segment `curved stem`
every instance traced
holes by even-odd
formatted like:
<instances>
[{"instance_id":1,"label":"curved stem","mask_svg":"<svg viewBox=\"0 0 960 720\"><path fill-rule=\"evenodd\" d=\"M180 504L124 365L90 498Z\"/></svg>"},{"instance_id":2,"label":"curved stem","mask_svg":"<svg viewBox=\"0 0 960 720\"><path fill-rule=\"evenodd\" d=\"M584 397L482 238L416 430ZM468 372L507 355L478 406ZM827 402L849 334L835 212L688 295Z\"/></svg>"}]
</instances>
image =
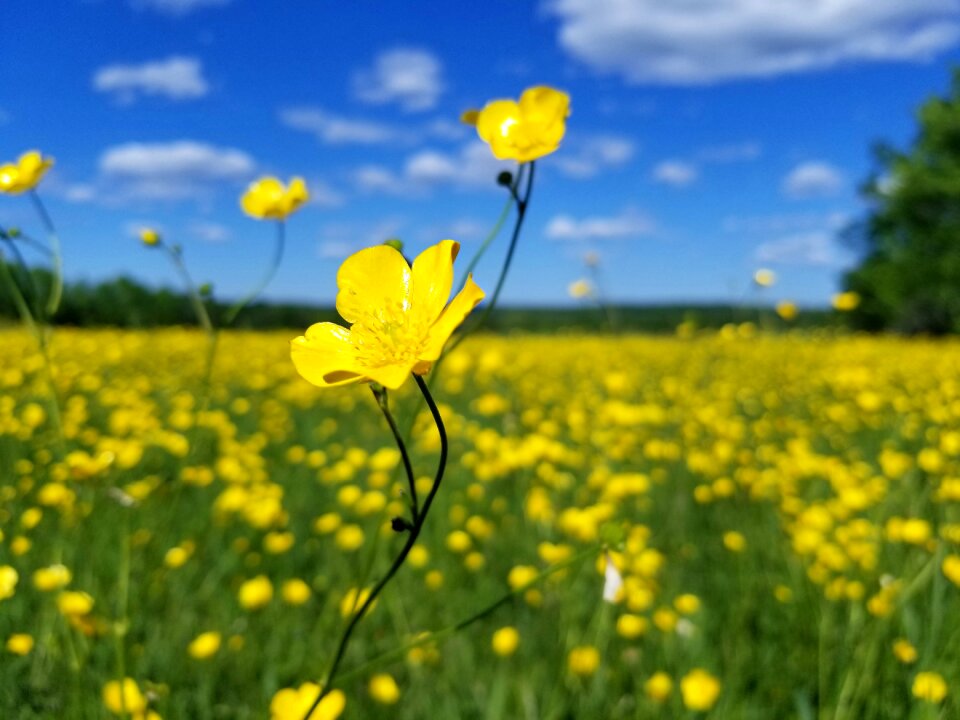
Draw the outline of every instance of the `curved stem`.
<instances>
[{"instance_id":1,"label":"curved stem","mask_svg":"<svg viewBox=\"0 0 960 720\"><path fill-rule=\"evenodd\" d=\"M200 295L183 261L181 254L179 250L164 244L163 246L167 251L175 267L180 274L185 284L191 304L198 321L206 333L212 337L214 329L208 313Z\"/></svg>"},{"instance_id":2,"label":"curved stem","mask_svg":"<svg viewBox=\"0 0 960 720\"><path fill-rule=\"evenodd\" d=\"M458 284L458 291L463 289L467 278L474 270L476 266L492 242L496 238L503 226L515 201L519 201L517 193L526 165L520 165L513 183L509 188L509 196L496 222L466 267Z\"/></svg>"},{"instance_id":3,"label":"curved stem","mask_svg":"<svg viewBox=\"0 0 960 720\"><path fill-rule=\"evenodd\" d=\"M437 471L431 488L424 502L421 513L409 532L407 539L399 553L383 577L376 584L349 622L342 635L322 689L304 716L304 720L308 720L332 687L351 637L356 627L389 582L404 563L410 551L415 544L423 527L430 508L443 479L448 453L448 441L443 421L438 408L430 393L426 384L418 374L413 376L430 409L440 437L441 448Z\"/></svg>"},{"instance_id":4,"label":"curved stem","mask_svg":"<svg viewBox=\"0 0 960 720\"><path fill-rule=\"evenodd\" d=\"M285 240L285 221L280 219L277 223L277 230L276 239L272 261L261 281L245 296L229 309L224 320L224 325L231 325L241 310L252 301L257 298L270 282L278 269L284 252Z\"/></svg>"},{"instance_id":5,"label":"curved stem","mask_svg":"<svg viewBox=\"0 0 960 720\"><path fill-rule=\"evenodd\" d=\"M36 190L30 190L30 196L36 210L48 234L53 265L53 279L50 294L45 308L47 317L51 319L59 307L63 289L62 258L59 238L52 220Z\"/></svg>"},{"instance_id":6,"label":"curved stem","mask_svg":"<svg viewBox=\"0 0 960 720\"><path fill-rule=\"evenodd\" d=\"M29 287L30 292L34 305L34 316L39 315L39 307L40 298L37 286L33 276L22 255L13 240L3 234L0 234L0 239L3 239L7 244L17 263L24 278L24 288Z\"/></svg>"},{"instance_id":7,"label":"curved stem","mask_svg":"<svg viewBox=\"0 0 960 720\"><path fill-rule=\"evenodd\" d=\"M419 517L419 508L414 474L410 458L405 443L394 418L389 408L387 389L372 384L371 389L384 416L392 432L400 452L407 477L411 501L412 522L415 526Z\"/></svg>"},{"instance_id":8,"label":"curved stem","mask_svg":"<svg viewBox=\"0 0 960 720\"><path fill-rule=\"evenodd\" d=\"M485 325L489 317L496 305L509 271L516 248L532 192L535 172L535 161L531 161L529 165L529 171L527 175L526 187L522 198L517 197L517 217L511 239L500 275L490 300L479 319L467 330L461 333L448 347L445 354L452 352L468 336Z\"/></svg>"}]
</instances>

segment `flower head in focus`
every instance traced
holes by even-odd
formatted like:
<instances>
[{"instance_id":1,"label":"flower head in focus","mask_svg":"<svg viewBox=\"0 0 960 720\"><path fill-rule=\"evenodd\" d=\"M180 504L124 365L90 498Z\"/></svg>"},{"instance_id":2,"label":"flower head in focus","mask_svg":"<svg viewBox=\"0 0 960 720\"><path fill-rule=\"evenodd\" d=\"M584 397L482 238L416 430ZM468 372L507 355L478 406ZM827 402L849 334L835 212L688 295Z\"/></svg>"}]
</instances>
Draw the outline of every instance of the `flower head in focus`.
<instances>
[{"instance_id":1,"label":"flower head in focus","mask_svg":"<svg viewBox=\"0 0 960 720\"><path fill-rule=\"evenodd\" d=\"M514 159L521 163L528 162L552 153L557 149L565 133L565 121L569 113L570 98L567 94L546 86L535 86L524 91L518 102L505 99L491 101L481 110L468 110L460 117L463 122L476 126L478 134L490 147L495 157L499 159Z\"/></svg>"},{"instance_id":2,"label":"flower head in focus","mask_svg":"<svg viewBox=\"0 0 960 720\"><path fill-rule=\"evenodd\" d=\"M242 209L249 215L257 219L263 219L284 220L309 200L309 192L303 179L299 177L293 177L286 188L281 181L275 177L267 176L254 181L242 196L240 201Z\"/></svg>"},{"instance_id":3,"label":"flower head in focus","mask_svg":"<svg viewBox=\"0 0 960 720\"><path fill-rule=\"evenodd\" d=\"M469 276L462 290L447 304L453 284L453 263L461 246L453 240L445 240L424 250L410 266L400 252L385 244L361 250L345 260L337 274L338 294L335 302L338 312L351 325L350 329L328 322L315 324L291 343L291 357L298 371L307 381L320 387L331 387L371 380L391 389L399 388L411 373L424 374L441 355L444 345L454 331L485 295Z\"/></svg>"},{"instance_id":4,"label":"flower head in focus","mask_svg":"<svg viewBox=\"0 0 960 720\"><path fill-rule=\"evenodd\" d=\"M54 162L53 158L43 156L39 151L32 150L24 153L20 156L16 163L8 163L0 166L0 193L19 194L31 190L37 186L49 168L53 166Z\"/></svg>"}]
</instances>

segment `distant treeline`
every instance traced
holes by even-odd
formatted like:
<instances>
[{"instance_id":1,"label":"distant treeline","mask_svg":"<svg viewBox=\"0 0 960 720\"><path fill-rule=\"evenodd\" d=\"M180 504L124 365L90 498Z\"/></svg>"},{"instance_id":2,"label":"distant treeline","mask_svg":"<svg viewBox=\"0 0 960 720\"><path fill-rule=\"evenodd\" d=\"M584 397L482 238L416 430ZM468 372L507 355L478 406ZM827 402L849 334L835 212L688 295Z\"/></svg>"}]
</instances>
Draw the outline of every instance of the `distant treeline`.
<instances>
[{"instance_id":1,"label":"distant treeline","mask_svg":"<svg viewBox=\"0 0 960 720\"><path fill-rule=\"evenodd\" d=\"M674 332L682 322L697 328L716 328L728 323L753 322L764 326L787 327L770 309L727 305L659 305L599 307L592 305L573 308L501 308L492 313L487 326L492 331L559 332L569 330L603 332L611 329L660 333ZM151 289L129 278L121 278L95 284L83 282L67 283L56 319L57 325L78 326L105 326L143 328L173 325L196 325L196 318L186 295L165 288ZM303 328L320 321L342 322L334 308L292 303L255 303L242 310L233 327L250 329ZM34 269L28 277L15 266L9 265L28 301L45 296L50 280L49 272ZM790 325L800 327L818 327L834 324L835 317L830 311L814 310L801 312ZM7 288L0 287L0 320L17 321L18 315L13 300ZM208 298L207 305L215 324L226 314L230 304Z\"/></svg>"}]
</instances>

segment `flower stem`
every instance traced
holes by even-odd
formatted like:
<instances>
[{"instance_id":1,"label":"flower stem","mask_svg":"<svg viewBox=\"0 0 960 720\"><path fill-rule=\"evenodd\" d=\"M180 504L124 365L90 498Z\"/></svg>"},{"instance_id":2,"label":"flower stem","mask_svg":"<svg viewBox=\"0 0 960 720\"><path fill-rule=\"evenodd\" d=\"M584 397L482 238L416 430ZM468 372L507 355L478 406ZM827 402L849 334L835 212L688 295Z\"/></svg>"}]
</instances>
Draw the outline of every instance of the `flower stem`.
<instances>
[{"instance_id":1,"label":"flower stem","mask_svg":"<svg viewBox=\"0 0 960 720\"><path fill-rule=\"evenodd\" d=\"M386 388L371 384L371 389L384 416L390 428L402 457L403 465L407 476L411 502L412 523L416 525L419 515L419 507L414 473L409 455L403 437L389 408L388 399L388 392Z\"/></svg>"},{"instance_id":2,"label":"flower stem","mask_svg":"<svg viewBox=\"0 0 960 720\"><path fill-rule=\"evenodd\" d=\"M500 274L490 301L486 305L479 319L453 341L445 352L450 353L468 336L485 325L497 303L511 265L532 193L535 170L535 161L530 161L526 181L526 186L522 197L515 193L517 216L512 235Z\"/></svg>"},{"instance_id":3,"label":"flower stem","mask_svg":"<svg viewBox=\"0 0 960 720\"><path fill-rule=\"evenodd\" d=\"M179 249L163 244L164 248L168 253L175 267L184 281L191 304L198 321L206 333L212 337L214 329L208 312L183 260Z\"/></svg>"},{"instance_id":4,"label":"flower stem","mask_svg":"<svg viewBox=\"0 0 960 720\"><path fill-rule=\"evenodd\" d=\"M404 563L420 534L431 506L443 479L448 453L448 441L443 421L438 408L424 380L418 375L413 376L431 412L440 438L441 446L438 468L432 486L424 501L422 509L410 530L406 541L386 573L376 584L349 622L342 635L322 689L304 716L303 720L308 720L332 688L349 642L355 629L385 587Z\"/></svg>"},{"instance_id":5,"label":"flower stem","mask_svg":"<svg viewBox=\"0 0 960 720\"><path fill-rule=\"evenodd\" d=\"M261 281L246 295L229 309L224 320L224 325L231 325L241 310L252 301L257 298L270 282L278 269L283 256L285 243L285 230L286 224L283 219L276 222L277 232L272 261Z\"/></svg>"},{"instance_id":6,"label":"flower stem","mask_svg":"<svg viewBox=\"0 0 960 720\"><path fill-rule=\"evenodd\" d=\"M30 196L36 211L48 234L53 265L53 278L51 290L46 305L46 316L51 319L59 307L62 295L63 288L62 257L59 237L51 217L36 190L31 190Z\"/></svg>"}]
</instances>

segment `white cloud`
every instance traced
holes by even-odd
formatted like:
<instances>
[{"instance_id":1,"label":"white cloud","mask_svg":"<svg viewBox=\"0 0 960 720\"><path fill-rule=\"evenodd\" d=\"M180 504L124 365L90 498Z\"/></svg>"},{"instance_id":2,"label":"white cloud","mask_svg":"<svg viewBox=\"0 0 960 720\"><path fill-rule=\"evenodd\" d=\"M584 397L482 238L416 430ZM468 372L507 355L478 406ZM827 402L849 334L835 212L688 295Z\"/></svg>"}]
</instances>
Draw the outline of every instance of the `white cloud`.
<instances>
[{"instance_id":1,"label":"white cloud","mask_svg":"<svg viewBox=\"0 0 960 720\"><path fill-rule=\"evenodd\" d=\"M377 144L390 142L396 140L399 134L395 129L383 124L369 121L338 116L316 107L296 107L280 110L280 120L286 126L313 134L322 143L335 145L340 144Z\"/></svg>"},{"instance_id":2,"label":"white cloud","mask_svg":"<svg viewBox=\"0 0 960 720\"><path fill-rule=\"evenodd\" d=\"M827 213L788 213L748 216L727 216L722 223L722 229L725 233L745 235L778 235L787 234L796 235L818 231L838 231L849 223L850 217L846 212L834 211Z\"/></svg>"},{"instance_id":3,"label":"white cloud","mask_svg":"<svg viewBox=\"0 0 960 720\"><path fill-rule=\"evenodd\" d=\"M326 208L339 207L343 205L345 201L343 194L325 181L315 178L307 180L307 184L310 195L309 204Z\"/></svg>"},{"instance_id":4,"label":"white cloud","mask_svg":"<svg viewBox=\"0 0 960 720\"><path fill-rule=\"evenodd\" d=\"M379 165L366 165L353 172L353 179L358 188L366 192L377 192L396 195L412 195L423 194L431 188L441 186L461 188L482 188L497 189L496 178L501 171L514 169L515 164L494 158L485 144L480 141L470 141L454 152L444 152L433 149L425 149L415 152L407 158L401 171L396 172Z\"/></svg>"},{"instance_id":5,"label":"white cloud","mask_svg":"<svg viewBox=\"0 0 960 720\"><path fill-rule=\"evenodd\" d=\"M761 244L756 250L755 258L758 263L767 264L799 265L836 267L843 265L848 259L839 250L833 234L826 231L813 231L789 236Z\"/></svg>"},{"instance_id":6,"label":"white cloud","mask_svg":"<svg viewBox=\"0 0 960 720\"><path fill-rule=\"evenodd\" d=\"M137 8L145 8L154 10L161 13L176 16L181 16L202 8L222 6L229 4L232 0L132 0L132 5Z\"/></svg>"},{"instance_id":7,"label":"white cloud","mask_svg":"<svg viewBox=\"0 0 960 720\"><path fill-rule=\"evenodd\" d=\"M93 79L93 86L96 91L112 94L118 101L127 103L135 101L139 96L164 96L174 100L182 100L193 99L205 96L209 91L209 86L203 76L201 62L195 58L173 56L166 59L153 61L137 65L114 64L97 69Z\"/></svg>"},{"instance_id":8,"label":"white cloud","mask_svg":"<svg viewBox=\"0 0 960 720\"><path fill-rule=\"evenodd\" d=\"M653 169L652 176L655 181L675 187L684 187L689 185L696 181L699 175L699 172L696 166L688 162L677 160L668 160L660 163Z\"/></svg>"},{"instance_id":9,"label":"white cloud","mask_svg":"<svg viewBox=\"0 0 960 720\"><path fill-rule=\"evenodd\" d=\"M571 143L572 147L563 154L552 159L553 164L565 175L576 178L589 178L595 176L604 169L624 165L632 159L636 151L635 143L627 138L612 136L595 136L579 143Z\"/></svg>"},{"instance_id":10,"label":"white cloud","mask_svg":"<svg viewBox=\"0 0 960 720\"><path fill-rule=\"evenodd\" d=\"M223 243L227 241L231 238L232 234L228 228L218 223L206 221L195 221L189 225L188 230L190 234L208 243Z\"/></svg>"},{"instance_id":11,"label":"white cloud","mask_svg":"<svg viewBox=\"0 0 960 720\"><path fill-rule=\"evenodd\" d=\"M372 68L357 72L353 79L354 92L357 98L371 104L398 103L405 111L421 111L433 108L444 89L442 65L437 57L424 49L398 48L381 53L375 60Z\"/></svg>"},{"instance_id":12,"label":"white cloud","mask_svg":"<svg viewBox=\"0 0 960 720\"><path fill-rule=\"evenodd\" d=\"M559 44L570 54L599 71L618 73L633 83L701 84L746 77L763 77L823 68L854 61L924 60L955 44L960 36L957 0L776 0L688 0L679 3L660 0L544 0L548 11L560 17Z\"/></svg>"},{"instance_id":13,"label":"white cloud","mask_svg":"<svg viewBox=\"0 0 960 720\"><path fill-rule=\"evenodd\" d=\"M182 140L166 143L144 143L132 142L108 148L99 158L99 169L105 180L115 185L120 193L129 196L163 199L172 199L188 197L219 182L239 182L249 178L256 168L253 159L245 152L232 148L225 148L190 140Z\"/></svg>"},{"instance_id":14,"label":"white cloud","mask_svg":"<svg viewBox=\"0 0 960 720\"><path fill-rule=\"evenodd\" d=\"M555 216L548 223L544 232L547 238L555 240L583 240L590 241L637 237L653 234L655 227L653 221L645 215L631 209L627 209L616 216L608 217L587 217L579 220L565 214Z\"/></svg>"},{"instance_id":15,"label":"white cloud","mask_svg":"<svg viewBox=\"0 0 960 720\"><path fill-rule=\"evenodd\" d=\"M782 189L785 195L796 199L833 196L839 192L843 185L843 176L839 169L828 163L819 161L809 161L796 166L783 180Z\"/></svg>"},{"instance_id":16,"label":"white cloud","mask_svg":"<svg viewBox=\"0 0 960 720\"><path fill-rule=\"evenodd\" d=\"M91 202L96 199L97 195L96 187L92 184L84 183L78 183L65 187L63 195L68 202L80 204Z\"/></svg>"}]
</instances>

